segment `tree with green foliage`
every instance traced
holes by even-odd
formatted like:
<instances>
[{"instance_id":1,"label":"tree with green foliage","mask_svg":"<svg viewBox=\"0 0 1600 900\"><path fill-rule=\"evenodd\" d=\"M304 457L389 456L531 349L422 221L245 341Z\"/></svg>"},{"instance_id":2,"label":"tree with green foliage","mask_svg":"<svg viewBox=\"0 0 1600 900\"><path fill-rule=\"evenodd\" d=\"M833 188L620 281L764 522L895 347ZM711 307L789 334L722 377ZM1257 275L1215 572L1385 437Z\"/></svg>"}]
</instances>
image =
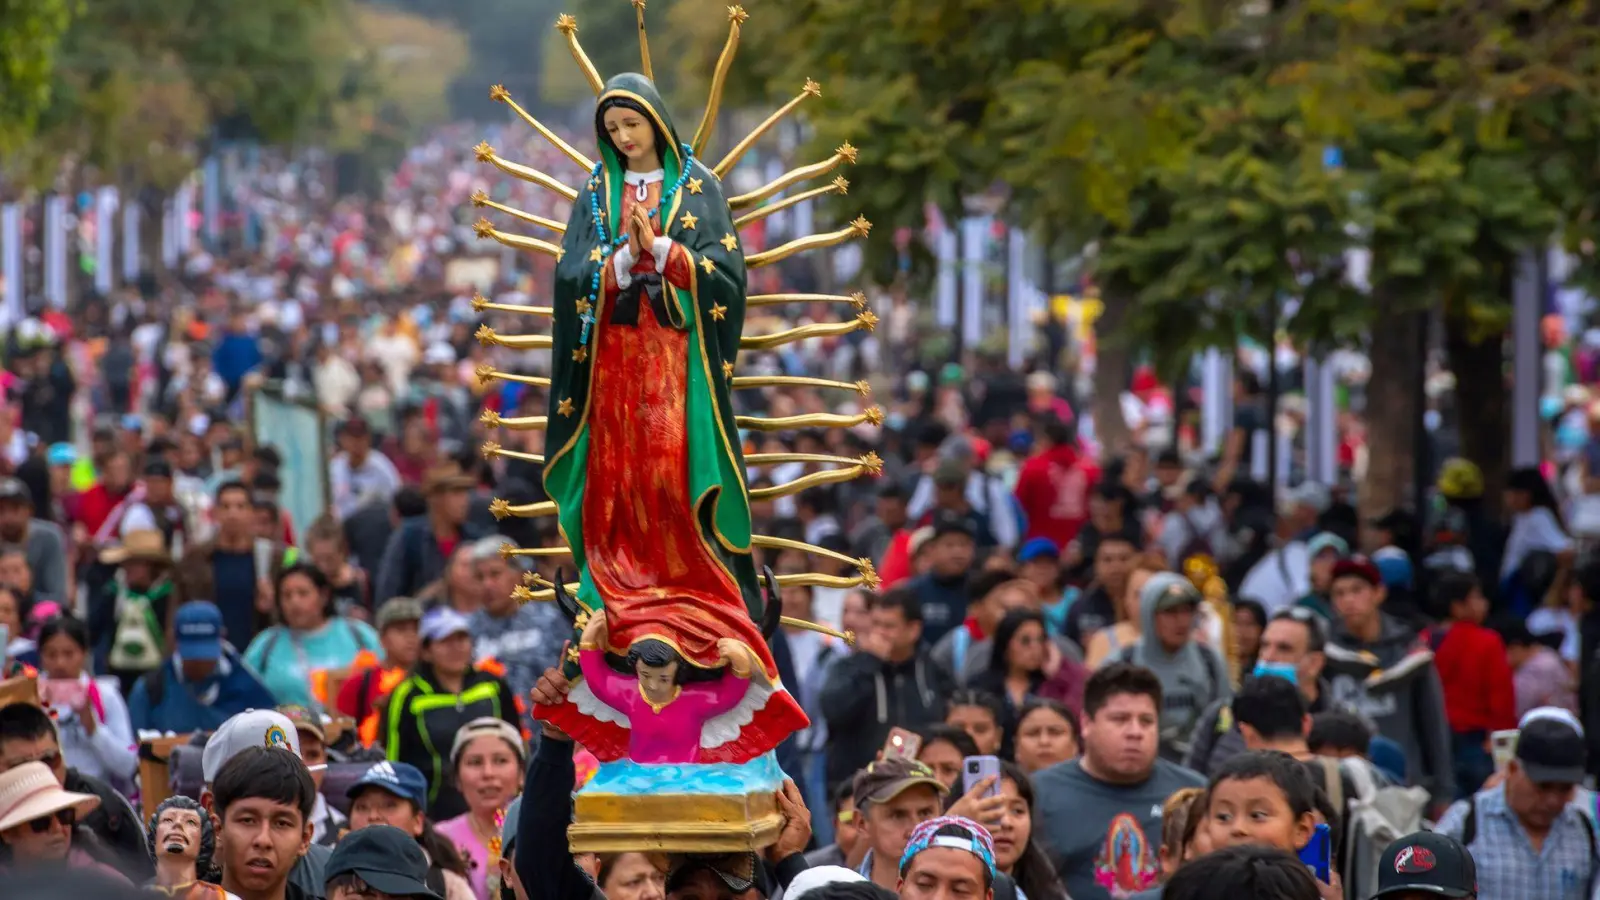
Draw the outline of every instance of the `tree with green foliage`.
<instances>
[{"instance_id":1,"label":"tree with green foliage","mask_svg":"<svg viewBox=\"0 0 1600 900\"><path fill-rule=\"evenodd\" d=\"M1594 12L1573 0L1422 0L1313 3L1284 0L960 0L942 4L889 0L867 7L804 0L784 4L775 29L760 33L776 85L803 72L841 87L814 110L820 147L849 135L862 151L849 202L880 224L917 226L927 201L959 214L962 198L1001 181L1012 191L1014 216L1054 248L1096 242L1096 280L1106 301L1098 421L1115 446L1116 396L1129 347L1150 348L1169 369L1207 345L1228 345L1243 335L1270 342L1268 309L1295 309L1282 325L1304 347L1361 342L1373 359L1370 505L1400 505L1409 481L1419 310L1442 310L1457 373L1475 386L1462 406L1467 448L1492 468L1507 434L1502 406L1476 392L1503 396L1499 348L1515 254L1564 230L1573 244L1597 230L1600 172L1594 167L1600 46ZM1346 250L1373 247L1370 287L1362 291L1345 276ZM1322 164L1328 146L1342 149L1342 166Z\"/></svg>"},{"instance_id":2,"label":"tree with green foliage","mask_svg":"<svg viewBox=\"0 0 1600 900\"><path fill-rule=\"evenodd\" d=\"M0 156L14 151L32 137L39 115L50 103L51 76L62 37L69 25L76 4L71 0L0 0Z\"/></svg>"}]
</instances>

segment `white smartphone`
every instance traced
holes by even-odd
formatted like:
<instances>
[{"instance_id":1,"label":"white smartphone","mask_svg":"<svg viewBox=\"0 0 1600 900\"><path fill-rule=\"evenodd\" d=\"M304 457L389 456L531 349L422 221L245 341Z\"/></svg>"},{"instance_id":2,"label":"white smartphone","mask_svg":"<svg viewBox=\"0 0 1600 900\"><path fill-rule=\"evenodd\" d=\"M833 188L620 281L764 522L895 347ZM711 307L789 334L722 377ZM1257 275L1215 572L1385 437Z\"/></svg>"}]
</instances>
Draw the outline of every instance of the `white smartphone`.
<instances>
[{"instance_id":1,"label":"white smartphone","mask_svg":"<svg viewBox=\"0 0 1600 900\"><path fill-rule=\"evenodd\" d=\"M1000 789L1001 764L999 758L992 755L966 756L963 761L962 778L963 782L962 793L966 794L973 790L976 785L986 777L994 776L995 780L984 796L989 797L998 796Z\"/></svg>"},{"instance_id":2,"label":"white smartphone","mask_svg":"<svg viewBox=\"0 0 1600 900\"><path fill-rule=\"evenodd\" d=\"M1520 734L1520 729L1494 730L1490 736L1491 753L1496 771L1504 771L1514 755L1518 738Z\"/></svg>"}]
</instances>

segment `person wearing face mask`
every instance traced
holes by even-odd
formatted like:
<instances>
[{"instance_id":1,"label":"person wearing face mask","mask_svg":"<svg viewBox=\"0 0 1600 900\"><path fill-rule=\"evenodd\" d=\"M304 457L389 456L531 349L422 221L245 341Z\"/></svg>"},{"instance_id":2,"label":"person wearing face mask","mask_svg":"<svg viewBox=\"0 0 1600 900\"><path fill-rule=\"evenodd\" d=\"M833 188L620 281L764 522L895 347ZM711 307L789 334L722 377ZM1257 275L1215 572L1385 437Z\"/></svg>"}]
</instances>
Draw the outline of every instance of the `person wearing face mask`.
<instances>
[{"instance_id":1,"label":"person wearing face mask","mask_svg":"<svg viewBox=\"0 0 1600 900\"><path fill-rule=\"evenodd\" d=\"M490 900L489 877L497 868L503 845L497 850L492 844L501 827L496 821L520 792L526 752L521 736L514 727L500 719L480 718L470 722L456 734L450 758L451 776L464 797L469 810L461 815L438 823L437 831L455 844L469 862L469 882L478 900Z\"/></svg>"},{"instance_id":2,"label":"person wearing face mask","mask_svg":"<svg viewBox=\"0 0 1600 900\"><path fill-rule=\"evenodd\" d=\"M1322 677L1326 631L1321 619L1308 608L1288 608L1273 615L1262 633L1257 661L1253 671L1254 675L1274 675L1294 683L1305 700L1310 714L1314 715L1331 709L1331 692ZM1202 774L1209 774L1229 758L1246 749L1245 741L1237 726L1228 700L1218 700L1207 708L1194 725L1183 765Z\"/></svg>"}]
</instances>

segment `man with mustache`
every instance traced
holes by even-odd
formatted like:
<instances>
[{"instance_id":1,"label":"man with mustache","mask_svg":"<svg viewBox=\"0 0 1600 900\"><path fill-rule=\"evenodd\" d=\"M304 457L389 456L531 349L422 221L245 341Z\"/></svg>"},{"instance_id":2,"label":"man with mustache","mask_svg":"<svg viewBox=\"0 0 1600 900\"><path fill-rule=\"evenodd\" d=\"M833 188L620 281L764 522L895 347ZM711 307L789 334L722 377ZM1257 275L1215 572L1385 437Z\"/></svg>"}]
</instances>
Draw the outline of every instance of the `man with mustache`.
<instances>
[{"instance_id":1,"label":"man with mustache","mask_svg":"<svg viewBox=\"0 0 1600 900\"><path fill-rule=\"evenodd\" d=\"M148 887L176 900L238 900L233 896L205 878L214 876L213 859L215 840L212 823L199 803L190 798L178 795L163 801L148 822L149 839L157 875Z\"/></svg>"}]
</instances>

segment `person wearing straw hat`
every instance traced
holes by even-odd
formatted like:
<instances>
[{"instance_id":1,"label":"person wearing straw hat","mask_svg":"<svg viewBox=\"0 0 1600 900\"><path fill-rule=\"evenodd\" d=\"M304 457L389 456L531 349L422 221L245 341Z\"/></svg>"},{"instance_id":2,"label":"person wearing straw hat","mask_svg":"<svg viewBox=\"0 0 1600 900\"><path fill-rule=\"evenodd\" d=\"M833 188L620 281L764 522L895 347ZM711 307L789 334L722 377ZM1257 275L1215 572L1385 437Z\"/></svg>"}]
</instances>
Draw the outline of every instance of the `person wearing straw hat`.
<instances>
[{"instance_id":1,"label":"person wearing straw hat","mask_svg":"<svg viewBox=\"0 0 1600 900\"><path fill-rule=\"evenodd\" d=\"M37 867L66 865L70 867L96 869L125 881L117 870L96 859L84 844L91 840L87 831L77 828L78 819L97 808L101 802L99 796L65 791L44 762L29 762L0 773L0 873L22 872Z\"/></svg>"},{"instance_id":2,"label":"person wearing straw hat","mask_svg":"<svg viewBox=\"0 0 1600 900\"><path fill-rule=\"evenodd\" d=\"M374 576L375 601L381 603L395 596L414 596L444 574L447 561L458 545L482 537L481 529L468 520L468 502L477 481L454 464L446 464L430 470L422 486L427 499L427 514L405 521L391 536Z\"/></svg>"},{"instance_id":3,"label":"person wearing straw hat","mask_svg":"<svg viewBox=\"0 0 1600 900\"><path fill-rule=\"evenodd\" d=\"M101 599L90 606L89 623L92 634L105 635L96 650L110 672L121 678L126 691L137 677L160 667L167 654L166 640L176 606L171 602L174 587L170 574L173 562L160 531L153 529L127 531L121 542L101 551L100 562L117 567L116 575L106 583Z\"/></svg>"}]
</instances>

